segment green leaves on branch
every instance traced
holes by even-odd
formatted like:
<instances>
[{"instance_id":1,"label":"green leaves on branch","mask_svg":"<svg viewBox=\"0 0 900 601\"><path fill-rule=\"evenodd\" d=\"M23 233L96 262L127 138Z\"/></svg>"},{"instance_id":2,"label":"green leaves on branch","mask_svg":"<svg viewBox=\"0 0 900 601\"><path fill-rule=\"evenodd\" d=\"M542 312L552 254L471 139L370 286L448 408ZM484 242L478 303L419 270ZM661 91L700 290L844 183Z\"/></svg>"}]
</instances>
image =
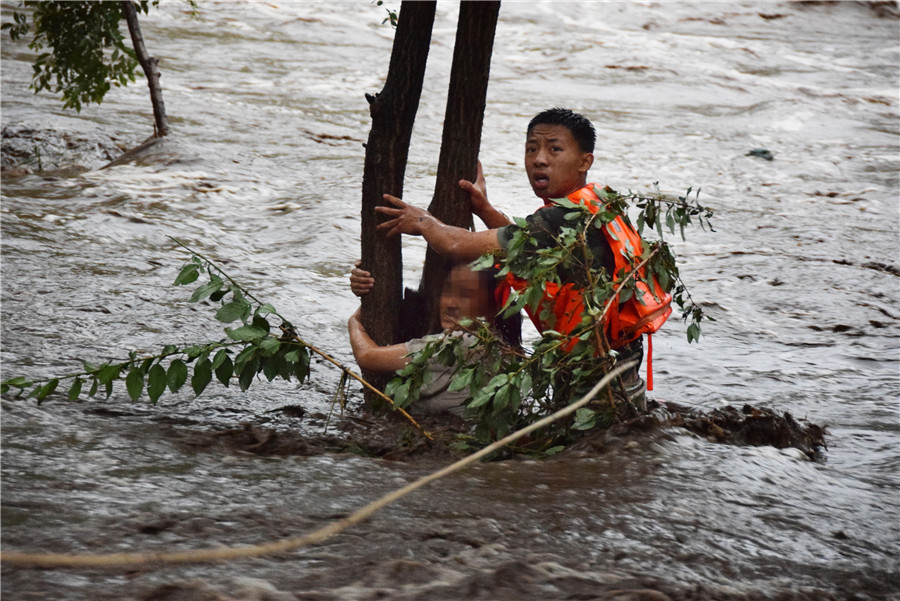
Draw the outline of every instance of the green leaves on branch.
<instances>
[{"instance_id":1,"label":"green leaves on branch","mask_svg":"<svg viewBox=\"0 0 900 601\"><path fill-rule=\"evenodd\" d=\"M308 378L310 369L310 347L296 335L292 325L281 317L270 304L261 303L211 262L194 253L175 278L175 285L191 285L206 276L190 297L193 302L208 300L221 303L215 315L219 321L229 324L239 321L237 326L224 328L225 336L222 340L186 346L167 345L157 355L139 356L133 351L124 361L95 365L84 361L84 371L57 378L34 381L19 376L0 382L0 393L19 397L24 394L42 401L56 390L62 380L70 381L66 396L71 401L78 400L84 393L90 398L102 392L108 399L113 392L115 383L124 380L125 390L133 402L145 395L154 404L167 392L177 393L188 384L198 397L214 379L226 387L236 381L241 390L247 390L259 375L271 382L277 378L302 381ZM274 328L268 320L273 317L279 321Z\"/></svg>"},{"instance_id":2,"label":"green leaves on branch","mask_svg":"<svg viewBox=\"0 0 900 601\"><path fill-rule=\"evenodd\" d=\"M709 229L712 212L690 199L691 191L675 200L659 196L622 195L608 188L596 191L605 205L595 214L583 205L565 199L553 201L566 210L561 227L520 220L504 255L482 257L472 264L473 269L485 269L500 263L499 278L510 272L526 284L520 290L512 290L502 311L506 317L526 308L542 314L543 323L552 323L550 303L542 303L546 288L572 282L581 293L582 319L568 337L551 330L545 331L530 353L508 347L488 325L479 321L467 327L465 335L445 335L429 342L389 384L387 390L406 405L419 397L430 367L442 363L451 373L448 391L469 390L465 413L476 423L475 438L484 444L559 410L588 392L619 360L620 353L609 349L605 318L611 303L641 298L638 287L642 284L653 290L650 280L655 277L664 291L673 290L673 300L683 309L689 343L700 338L700 320L709 319L692 300L679 275L673 251L664 239L665 232L681 232L695 220ZM606 426L631 411L623 381L619 380L603 395L578 411L568 422L556 424L532 437L525 450L544 455L557 452L579 432ZM637 219L641 227L648 225L660 238L643 242L641 250L626 245L626 258L632 266L616 274L608 273L603 261L593 253L604 245L596 243L606 225L620 216L626 221L630 201L640 210Z\"/></svg>"},{"instance_id":3,"label":"green leaves on branch","mask_svg":"<svg viewBox=\"0 0 900 601\"><path fill-rule=\"evenodd\" d=\"M64 107L80 110L83 103L99 103L112 86L123 86L135 81L136 58L133 50L125 43L120 22L123 16L120 2L73 1L25 1L20 4L31 11L34 33L29 47L39 53L33 65L33 77L31 87L37 92L47 89L62 94ZM3 24L2 29L8 32L14 41L31 30L27 14L15 12L11 23ZM150 4L147 0L142 0L135 5L139 12L148 13Z\"/></svg>"},{"instance_id":4,"label":"green leaves on branch","mask_svg":"<svg viewBox=\"0 0 900 601\"><path fill-rule=\"evenodd\" d=\"M382 20L382 25L389 22L394 29L398 27L399 15L397 11L385 7L388 16ZM384 6L384 1L382 0L376 0L376 6Z\"/></svg>"},{"instance_id":5,"label":"green leaves on branch","mask_svg":"<svg viewBox=\"0 0 900 601\"><path fill-rule=\"evenodd\" d=\"M711 210L700 205L698 201L700 189L695 190L693 202L690 197L694 188L688 188L684 196L679 196L675 198L661 194L658 190L658 183L654 183L657 193L653 196L646 196L631 192L621 198L626 201L632 203L641 210L637 220L637 231L642 234L645 226L657 231L660 239L664 238L663 225L674 235L676 226L678 227L682 240L686 239L684 232L686 226L693 223L692 217L696 218L702 229L709 227L710 231L714 231L710 220L713 214Z\"/></svg>"}]
</instances>

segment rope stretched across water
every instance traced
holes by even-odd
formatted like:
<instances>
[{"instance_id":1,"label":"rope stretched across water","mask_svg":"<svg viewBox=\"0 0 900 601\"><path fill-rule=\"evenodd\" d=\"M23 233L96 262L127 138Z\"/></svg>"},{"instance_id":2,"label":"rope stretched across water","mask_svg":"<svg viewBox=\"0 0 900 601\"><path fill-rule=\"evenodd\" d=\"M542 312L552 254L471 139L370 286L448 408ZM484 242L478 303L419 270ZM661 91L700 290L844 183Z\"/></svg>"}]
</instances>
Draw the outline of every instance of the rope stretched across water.
<instances>
[{"instance_id":1,"label":"rope stretched across water","mask_svg":"<svg viewBox=\"0 0 900 601\"><path fill-rule=\"evenodd\" d=\"M371 503L340 520L335 521L309 534L258 545L171 552L117 553L91 555L85 554L33 553L14 551L0 551L0 562L22 566L49 568L94 568L141 567L145 569L170 564L205 563L260 556L293 550L319 543L368 518L380 509L425 485L461 469L526 435L574 412L588 403L616 377L628 369L637 365L637 361L630 361L614 368L579 400L444 468L423 477Z\"/></svg>"}]
</instances>

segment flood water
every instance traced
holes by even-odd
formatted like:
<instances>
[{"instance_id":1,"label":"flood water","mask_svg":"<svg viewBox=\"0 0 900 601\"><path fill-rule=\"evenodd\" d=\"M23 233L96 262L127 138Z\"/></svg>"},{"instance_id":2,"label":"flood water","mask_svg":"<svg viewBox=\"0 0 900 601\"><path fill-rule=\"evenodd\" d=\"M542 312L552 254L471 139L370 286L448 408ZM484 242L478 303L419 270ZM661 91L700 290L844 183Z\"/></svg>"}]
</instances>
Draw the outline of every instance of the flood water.
<instances>
[{"instance_id":1,"label":"flood water","mask_svg":"<svg viewBox=\"0 0 900 601\"><path fill-rule=\"evenodd\" d=\"M684 279L712 317L699 344L688 345L677 316L654 339L655 398L709 409L747 403L782 410L827 428L828 449L817 463L789 450L720 445L671 428L612 453L485 463L433 483L321 545L263 558L137 571L2 569L3 599L316 599L660 599L651 589L674 599L900 599L900 219L900 98L900 32L896 5L880 3L508 3L501 6L481 152L491 200L509 215L525 216L537 208L520 164L525 125L538 110L563 105L587 114L598 127L599 143L590 179L625 191L702 189L700 200L715 210L715 233L696 230L676 244ZM145 41L159 61L172 138L135 162L101 170L111 152L135 146L153 132L145 81L111 91L102 105L66 112L54 96L29 91L31 51L3 35L2 116L5 143L36 149L28 174L4 175L2 186L2 376L44 377L79 371L81 358L96 362L222 336L211 307L187 303L191 290L170 285L185 257L169 235L222 262L233 276L292 320L304 338L351 364L345 321L357 306L346 276L359 251L359 204L365 141L371 122L363 95L381 90L394 38L382 8L369 3L202 2L194 19L181 2L164 3L141 20ZM86 553L181 550L256 544L306 533L446 464L434 458L400 462L341 453L255 455L207 442L218 432L248 427L311 436L323 434L338 379L337 370L315 363L310 384L258 382L246 392L211 386L200 399L187 392L132 404L121 385L110 398L70 403L59 393L38 406L33 400L2 400L2 542L4 550ZM456 4L441 2L405 185L407 201L427 206L433 188L457 16ZM425 253L421 239L404 240L406 276L414 284ZM359 414L362 392L353 386L349 412ZM747 154L758 147L771 151L773 161ZM2 20L9 23L15 5L3 3Z\"/></svg>"}]
</instances>

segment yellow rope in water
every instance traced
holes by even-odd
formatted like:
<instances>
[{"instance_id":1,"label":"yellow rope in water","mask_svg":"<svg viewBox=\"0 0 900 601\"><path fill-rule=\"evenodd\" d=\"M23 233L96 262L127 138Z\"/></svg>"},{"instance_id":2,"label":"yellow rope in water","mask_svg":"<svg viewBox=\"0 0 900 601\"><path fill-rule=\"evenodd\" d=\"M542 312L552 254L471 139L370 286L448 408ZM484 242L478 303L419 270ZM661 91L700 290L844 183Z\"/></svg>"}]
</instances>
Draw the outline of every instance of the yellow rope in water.
<instances>
[{"instance_id":1,"label":"yellow rope in water","mask_svg":"<svg viewBox=\"0 0 900 601\"><path fill-rule=\"evenodd\" d=\"M616 367L603 378L586 394L576 402L494 443L448 466L421 478L375 501L346 517L309 534L253 546L167 552L117 553L93 555L82 555L47 553L28 553L16 551L0 551L0 562L22 566L49 568L86 568L141 567L145 569L167 564L204 563L252 557L288 551L319 543L366 519L380 509L425 485L459 470L526 435L574 412L589 402L612 380L627 369L638 364L635 360Z\"/></svg>"}]
</instances>

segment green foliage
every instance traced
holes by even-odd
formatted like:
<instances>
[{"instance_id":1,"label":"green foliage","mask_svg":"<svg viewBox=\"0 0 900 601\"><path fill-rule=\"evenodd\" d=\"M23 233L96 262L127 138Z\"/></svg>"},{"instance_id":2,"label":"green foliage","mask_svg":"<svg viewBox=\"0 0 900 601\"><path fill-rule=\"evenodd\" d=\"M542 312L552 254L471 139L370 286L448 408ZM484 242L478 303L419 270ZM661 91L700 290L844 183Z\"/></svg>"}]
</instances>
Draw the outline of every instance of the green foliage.
<instances>
[{"instance_id":1,"label":"green foliage","mask_svg":"<svg viewBox=\"0 0 900 601\"><path fill-rule=\"evenodd\" d=\"M183 346L167 345L156 355L139 356L133 351L126 360L99 364L83 363L84 370L64 376L32 381L20 376L0 382L0 394L19 397L29 391L26 398L35 397L39 403L54 392L61 380L71 380L65 397L72 402L78 400L84 392L84 384L89 383L88 398L102 392L109 398L117 381L124 380L125 389L131 401L137 401L145 392L150 402L155 404L166 391L176 393L189 383L195 395L200 396L214 378L227 388L235 380L242 391L248 389L260 375L270 382L278 377L302 382L309 377L310 346L298 337L292 325L278 314L270 304L260 302L213 263L194 252L175 278L175 285L193 285L202 275L208 279L194 289L191 300L195 302L207 299L220 304L215 317L225 324L239 323L234 327L224 327L225 337L217 341ZM269 323L271 318L277 322L274 327Z\"/></svg>"},{"instance_id":2,"label":"green foliage","mask_svg":"<svg viewBox=\"0 0 900 601\"><path fill-rule=\"evenodd\" d=\"M483 257L472 264L474 269L484 269L500 263L499 278L510 272L527 283L523 290L511 294L503 310L507 316L527 307L533 312L550 311L541 304L546 286L573 281L580 290L585 309L581 322L569 336L546 330L529 353L507 346L487 324L478 321L467 326L467 336L445 336L426 345L389 384L387 388L408 402L418 397L424 367L432 360L452 367L450 390L470 390L465 414L476 422L475 437L482 445L556 411L581 397L620 360L619 353L610 350L604 319L612 302L623 302L635 294L639 280L638 260L643 267L644 282L655 276L664 290L675 288L673 296L687 323L688 342L699 339L701 320L708 319L690 297L681 279L671 247L664 240L665 232L682 234L694 217L705 228L713 214L687 195L674 199L595 189L606 205L594 215L584 206L565 199L553 201L570 211L565 215L565 225L553 234L552 244L529 229L521 219L505 254ZM626 402L623 383L619 380L607 394L576 412L571 420L553 426L519 449L543 455L554 453L583 431L606 426L635 410ZM609 274L594 258L589 241L592 229L600 229L620 215L627 220L626 211L631 203L640 210L638 218L639 227L649 226L660 238L628 253L633 268L627 273ZM469 337L477 338L476 353L464 341Z\"/></svg>"},{"instance_id":3,"label":"green foliage","mask_svg":"<svg viewBox=\"0 0 900 601\"><path fill-rule=\"evenodd\" d=\"M566 281L577 281L585 309L580 324L567 336L547 330L529 352L505 343L485 322L462 321L465 332L435 336L388 385L386 390L399 410L418 400L422 387L428 384L428 364L435 362L452 367L451 391L469 390L466 412L476 425L473 433L458 440L454 448L462 449L488 442L550 414L583 396L623 358L608 346L605 317L612 302L634 296L639 280L654 277L672 293L686 323L689 343L699 339L701 320L709 319L691 297L679 274L673 251L662 236L683 231L694 219L706 229L713 214L687 195L674 199L617 193L609 189L597 191L606 205L594 215L583 206L563 199L556 202L567 209L565 223L548 246L525 227L516 232L503 257L486 256L472 263L475 269L500 264L499 278L510 272L528 283L510 296L503 310L508 315L526 307L539 312L545 286ZM34 381L18 376L0 382L0 394L31 398L41 402L56 391L61 381L71 381L65 393L70 402L102 393L109 399L115 383L123 380L128 397L134 402L144 395L154 404L168 391L174 394L187 385L200 396L214 379L227 388L235 383L244 391L261 378L305 381L309 376L311 351L339 366L343 376L334 400L343 407L347 375L355 375L298 336L292 324L267 303L261 302L209 259L184 246L192 254L173 280L177 286L193 285L190 301L213 303L216 318L224 324L224 337L216 341L185 346L168 345L155 355L139 356L133 351L124 361L95 364L85 362L82 372ZM618 380L606 393L579 410L567 421L560 421L533 436L516 450L544 457L559 451L581 432L606 426L635 410L625 400L624 383ZM625 217L630 202L639 209L638 226L660 237L628 252L633 268L614 275L594 261L589 235L619 216ZM634 268L639 260L644 272Z\"/></svg>"},{"instance_id":4,"label":"green foliage","mask_svg":"<svg viewBox=\"0 0 900 601\"><path fill-rule=\"evenodd\" d=\"M135 69L138 64L133 50L125 44L120 25L123 16L120 2L70 1L28 1L20 3L30 10L34 31L29 47L39 53L33 65L32 87L36 93L46 89L62 95L64 107L81 110L82 103L99 103L112 86L123 86L135 80ZM2 25L14 41L31 30L26 13L15 12L13 22ZM138 10L147 13L149 9L149 0L142 0L135 5Z\"/></svg>"},{"instance_id":5,"label":"green foliage","mask_svg":"<svg viewBox=\"0 0 900 601\"><path fill-rule=\"evenodd\" d=\"M397 11L385 7L388 16L382 21L382 25L389 22L394 29L396 29L398 24L399 16ZM375 4L380 7L384 5L384 0L376 0Z\"/></svg>"}]
</instances>

